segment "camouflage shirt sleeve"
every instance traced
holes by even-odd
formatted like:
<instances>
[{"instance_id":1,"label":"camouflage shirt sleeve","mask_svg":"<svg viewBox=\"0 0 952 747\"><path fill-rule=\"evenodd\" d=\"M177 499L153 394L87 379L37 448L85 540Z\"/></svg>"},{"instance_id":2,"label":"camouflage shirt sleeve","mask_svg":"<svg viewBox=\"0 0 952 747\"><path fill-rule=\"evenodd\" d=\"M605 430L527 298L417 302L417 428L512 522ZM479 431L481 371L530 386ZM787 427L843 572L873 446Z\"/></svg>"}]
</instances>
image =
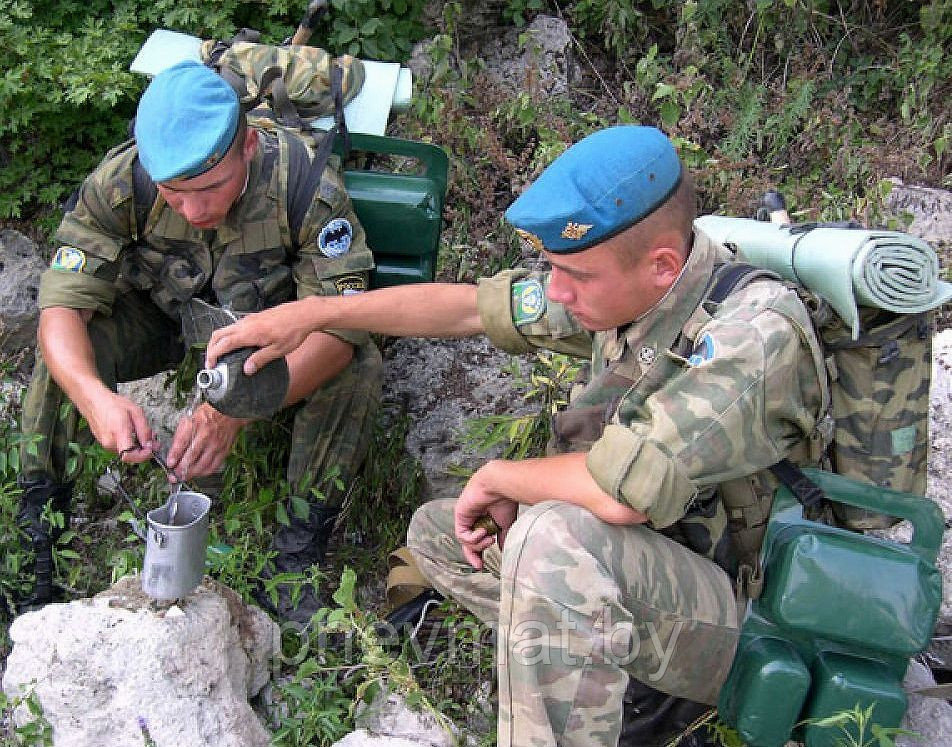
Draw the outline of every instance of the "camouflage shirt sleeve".
<instances>
[{"instance_id":1,"label":"camouflage shirt sleeve","mask_svg":"<svg viewBox=\"0 0 952 747\"><path fill-rule=\"evenodd\" d=\"M672 376L639 407L627 410L623 401L614 422L610 424L588 454L586 465L600 487L618 500L646 514L655 528L667 527L683 517L702 488L763 470L781 460L814 429L822 400L821 382L812 350L804 311L785 294L776 302L751 312L743 309L748 290L731 296L728 302L737 313L718 314L694 339L701 346L688 361L670 357Z\"/></svg>"},{"instance_id":2,"label":"camouflage shirt sleeve","mask_svg":"<svg viewBox=\"0 0 952 747\"><path fill-rule=\"evenodd\" d=\"M132 242L135 224L132 185L132 165L136 152L128 143L108 153L94 172L87 177L80 189L76 206L65 215L55 235L57 246L51 266L40 278L39 305L41 309L55 306L79 309L91 309L109 315L115 295L115 281L119 271L119 257L123 249Z\"/></svg>"},{"instance_id":3,"label":"camouflage shirt sleeve","mask_svg":"<svg viewBox=\"0 0 952 747\"><path fill-rule=\"evenodd\" d=\"M333 156L325 170L318 190L302 222L299 238L299 256L294 268L297 298L315 295L345 295L366 291L370 286L370 272L374 267L373 255L367 244L365 232L357 217L343 183L337 158ZM354 345L362 345L370 339L366 332L347 330L326 330L330 333Z\"/></svg>"},{"instance_id":4,"label":"camouflage shirt sleeve","mask_svg":"<svg viewBox=\"0 0 952 747\"><path fill-rule=\"evenodd\" d=\"M495 346L512 353L524 353L539 347L586 359L592 355L592 336L575 321L562 305L550 302L546 296L548 273L532 273L524 269L505 270L490 278L480 278L477 290L477 308L487 334Z\"/></svg>"}]
</instances>

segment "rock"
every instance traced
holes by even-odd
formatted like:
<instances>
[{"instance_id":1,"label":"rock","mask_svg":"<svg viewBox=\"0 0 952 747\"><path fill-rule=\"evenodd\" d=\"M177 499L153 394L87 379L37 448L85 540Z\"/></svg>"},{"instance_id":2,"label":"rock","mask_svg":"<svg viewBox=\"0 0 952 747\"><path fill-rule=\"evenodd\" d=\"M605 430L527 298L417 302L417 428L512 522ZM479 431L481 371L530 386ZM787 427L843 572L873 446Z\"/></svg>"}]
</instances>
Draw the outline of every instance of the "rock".
<instances>
[{"instance_id":1,"label":"rock","mask_svg":"<svg viewBox=\"0 0 952 747\"><path fill-rule=\"evenodd\" d=\"M899 178L891 178L894 185L886 199L886 206L898 217L902 217L903 213L910 213L913 219L911 224L904 230L929 242L952 242L952 192L945 190L904 184Z\"/></svg>"},{"instance_id":2,"label":"rock","mask_svg":"<svg viewBox=\"0 0 952 747\"><path fill-rule=\"evenodd\" d=\"M430 79L434 72L434 65L432 53L435 43L433 39L427 39L419 42L414 45L411 51L411 55L407 65L413 73L414 80L417 85L424 86Z\"/></svg>"},{"instance_id":3,"label":"rock","mask_svg":"<svg viewBox=\"0 0 952 747\"><path fill-rule=\"evenodd\" d=\"M952 519L952 423L952 328L936 334L933 343L933 376L930 397L930 446L927 495L939 505L948 521ZM943 578L943 602L940 614L940 620L952 623L952 532L946 531L937 563Z\"/></svg>"},{"instance_id":4,"label":"rock","mask_svg":"<svg viewBox=\"0 0 952 747\"><path fill-rule=\"evenodd\" d=\"M406 743L414 747L452 747L458 743L457 738L440 724L434 714L412 710L400 695L383 691L357 715L356 722L358 729L370 738L383 737L394 740L385 742L370 741L346 743L352 747L357 744L401 746Z\"/></svg>"},{"instance_id":5,"label":"rock","mask_svg":"<svg viewBox=\"0 0 952 747\"><path fill-rule=\"evenodd\" d=\"M138 577L130 576L93 598L51 605L16 618L9 631L13 646L3 678L3 691L12 696L34 687L44 715L52 726L56 747L125 747L144 744L143 723L157 747L249 747L269 745L270 736L247 703L269 679L271 661L278 649L278 629L262 610L244 605L233 591L210 579L172 608L157 610L140 589ZM17 721L30 720L23 707L16 712Z\"/></svg>"},{"instance_id":6,"label":"rock","mask_svg":"<svg viewBox=\"0 0 952 747\"><path fill-rule=\"evenodd\" d=\"M427 483L428 498L456 498L462 485L460 479L449 473L453 464L473 469L485 462L489 455L479 453L459 441L467 419L495 413L520 414L530 410L513 384L513 378L500 370L515 359L523 374L529 369L527 359L513 357L496 349L483 337L452 340L398 339L386 348L384 396L404 406L411 421L406 443L407 451L421 461Z\"/></svg>"},{"instance_id":7,"label":"rock","mask_svg":"<svg viewBox=\"0 0 952 747\"><path fill-rule=\"evenodd\" d=\"M375 735L364 729L358 729L333 744L332 747L421 747L421 743L408 739L397 737L381 736Z\"/></svg>"},{"instance_id":8,"label":"rock","mask_svg":"<svg viewBox=\"0 0 952 747\"><path fill-rule=\"evenodd\" d=\"M516 93L525 91L534 96L557 96L566 94L574 78L575 69L571 53L572 40L568 26L562 19L539 14L525 30L510 28L501 30L498 36L486 42L481 51L486 61L486 72L506 89Z\"/></svg>"},{"instance_id":9,"label":"rock","mask_svg":"<svg viewBox=\"0 0 952 747\"><path fill-rule=\"evenodd\" d=\"M176 403L175 386L168 380L172 372L161 372L151 377L118 384L118 392L142 407L150 424L161 442L168 446L180 420L185 414L190 403L180 405Z\"/></svg>"},{"instance_id":10,"label":"rock","mask_svg":"<svg viewBox=\"0 0 952 747\"><path fill-rule=\"evenodd\" d=\"M900 728L914 732L915 736L898 736L895 741L896 747L915 747L949 745L952 740L952 707L947 700L911 694L908 697L908 707ZM911 661L903 685L910 689L933 687L936 683L928 667L916 661Z\"/></svg>"},{"instance_id":11,"label":"rock","mask_svg":"<svg viewBox=\"0 0 952 747\"><path fill-rule=\"evenodd\" d=\"M38 254L36 246L28 237L12 229L0 230L0 353L8 355L17 353L25 349L34 347L36 334L38 314L37 302L40 277L46 266Z\"/></svg>"}]
</instances>

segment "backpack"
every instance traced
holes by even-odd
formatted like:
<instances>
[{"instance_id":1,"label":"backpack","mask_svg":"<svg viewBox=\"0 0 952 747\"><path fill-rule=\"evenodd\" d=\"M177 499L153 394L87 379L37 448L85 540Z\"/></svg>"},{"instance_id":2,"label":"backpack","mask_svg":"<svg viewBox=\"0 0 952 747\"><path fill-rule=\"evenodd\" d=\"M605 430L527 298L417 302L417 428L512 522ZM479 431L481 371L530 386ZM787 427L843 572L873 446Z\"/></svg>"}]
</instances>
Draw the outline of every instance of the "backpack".
<instances>
[{"instance_id":1,"label":"backpack","mask_svg":"<svg viewBox=\"0 0 952 747\"><path fill-rule=\"evenodd\" d=\"M859 307L858 329L845 321L826 300L796 281L787 281L799 295L810 314L816 336L822 348L829 381L829 409L824 415L826 448L819 461L824 469L865 483L901 492L925 495L927 474L929 391L932 365L931 349L935 312L899 313L871 307ZM739 260L718 267L705 299L718 304L738 288L764 274L779 279L778 275ZM785 459L770 469L806 507L817 508L824 502L824 494L790 461ZM888 528L899 519L834 502L830 503L835 523L850 529L859 530ZM731 246L743 257L743 245Z\"/></svg>"},{"instance_id":2,"label":"backpack","mask_svg":"<svg viewBox=\"0 0 952 747\"><path fill-rule=\"evenodd\" d=\"M203 63L215 70L235 89L245 111L271 117L284 126L301 130L310 130L307 121L319 117L335 114L356 96L365 81L365 68L361 61L349 55L334 58L326 50L308 46L279 46L258 43L260 32L244 29L227 41L206 40L201 44L200 52ZM335 74L341 77L335 83Z\"/></svg>"}]
</instances>

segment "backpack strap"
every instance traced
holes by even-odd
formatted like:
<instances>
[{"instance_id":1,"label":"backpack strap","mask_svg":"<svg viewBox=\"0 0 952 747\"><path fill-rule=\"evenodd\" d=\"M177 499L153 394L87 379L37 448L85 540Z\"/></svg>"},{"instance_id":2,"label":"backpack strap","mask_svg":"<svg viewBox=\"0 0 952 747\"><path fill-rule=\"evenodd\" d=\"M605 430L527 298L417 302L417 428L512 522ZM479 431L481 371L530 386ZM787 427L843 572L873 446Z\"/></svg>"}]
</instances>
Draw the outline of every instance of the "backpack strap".
<instances>
[{"instance_id":1,"label":"backpack strap","mask_svg":"<svg viewBox=\"0 0 952 747\"><path fill-rule=\"evenodd\" d=\"M288 145L289 157L287 179L287 213L292 245L296 251L299 247L299 234L307 211L312 201L312 194L305 194L305 189L307 178L311 165L311 158L307 148L300 138L290 135L284 138Z\"/></svg>"},{"instance_id":2,"label":"backpack strap","mask_svg":"<svg viewBox=\"0 0 952 747\"><path fill-rule=\"evenodd\" d=\"M699 312L703 312L708 303L720 304L733 292L746 286L755 280L765 278L780 280L779 276L771 271L741 262L724 262L715 264L711 279L698 307L698 311L693 314L685 325L685 330L697 326L692 323ZM688 358L694 347L694 338L683 329L670 350L676 355L683 358Z\"/></svg>"},{"instance_id":3,"label":"backpack strap","mask_svg":"<svg viewBox=\"0 0 952 747\"><path fill-rule=\"evenodd\" d=\"M807 511L818 509L827 498L823 490L818 486L795 464L788 459L784 458L768 469L784 484Z\"/></svg>"},{"instance_id":4,"label":"backpack strap","mask_svg":"<svg viewBox=\"0 0 952 747\"><path fill-rule=\"evenodd\" d=\"M780 280L780 276L769 270L740 262L727 262L716 266L705 300L720 304L734 291L745 287L755 280L765 278Z\"/></svg>"}]
</instances>

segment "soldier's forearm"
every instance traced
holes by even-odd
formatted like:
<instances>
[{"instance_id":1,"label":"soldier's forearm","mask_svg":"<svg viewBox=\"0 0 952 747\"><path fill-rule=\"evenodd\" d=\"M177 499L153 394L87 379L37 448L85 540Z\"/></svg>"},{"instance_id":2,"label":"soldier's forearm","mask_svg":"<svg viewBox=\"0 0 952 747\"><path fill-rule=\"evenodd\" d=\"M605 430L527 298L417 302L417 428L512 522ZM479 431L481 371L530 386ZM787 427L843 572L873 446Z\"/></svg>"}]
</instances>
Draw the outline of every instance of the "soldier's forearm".
<instances>
[{"instance_id":1,"label":"soldier's forearm","mask_svg":"<svg viewBox=\"0 0 952 747\"><path fill-rule=\"evenodd\" d=\"M444 338L474 336L485 332L476 304L476 286L465 284L425 283L385 288L355 295L329 298L315 297L304 301L309 303L319 328L354 329L395 336L428 337Z\"/></svg>"},{"instance_id":2,"label":"soldier's forearm","mask_svg":"<svg viewBox=\"0 0 952 747\"><path fill-rule=\"evenodd\" d=\"M92 312L61 307L51 307L43 310L40 315L38 334L38 343L47 366L53 378L83 415L87 416L101 398L112 394L100 377L96 366L95 354L85 326Z\"/></svg>"},{"instance_id":3,"label":"soldier's forearm","mask_svg":"<svg viewBox=\"0 0 952 747\"><path fill-rule=\"evenodd\" d=\"M588 472L584 453L572 453L518 461L497 460L487 463L477 474L482 474L487 490L521 503L532 505L551 499L573 504L586 509L605 522L613 524L638 524L648 520L645 515L620 503L603 491Z\"/></svg>"},{"instance_id":4,"label":"soldier's forearm","mask_svg":"<svg viewBox=\"0 0 952 747\"><path fill-rule=\"evenodd\" d=\"M290 377L288 392L283 406L290 406L309 396L319 387L336 376L347 367L353 357L353 346L337 337L323 332L315 332L308 336L301 345L286 356Z\"/></svg>"}]
</instances>

